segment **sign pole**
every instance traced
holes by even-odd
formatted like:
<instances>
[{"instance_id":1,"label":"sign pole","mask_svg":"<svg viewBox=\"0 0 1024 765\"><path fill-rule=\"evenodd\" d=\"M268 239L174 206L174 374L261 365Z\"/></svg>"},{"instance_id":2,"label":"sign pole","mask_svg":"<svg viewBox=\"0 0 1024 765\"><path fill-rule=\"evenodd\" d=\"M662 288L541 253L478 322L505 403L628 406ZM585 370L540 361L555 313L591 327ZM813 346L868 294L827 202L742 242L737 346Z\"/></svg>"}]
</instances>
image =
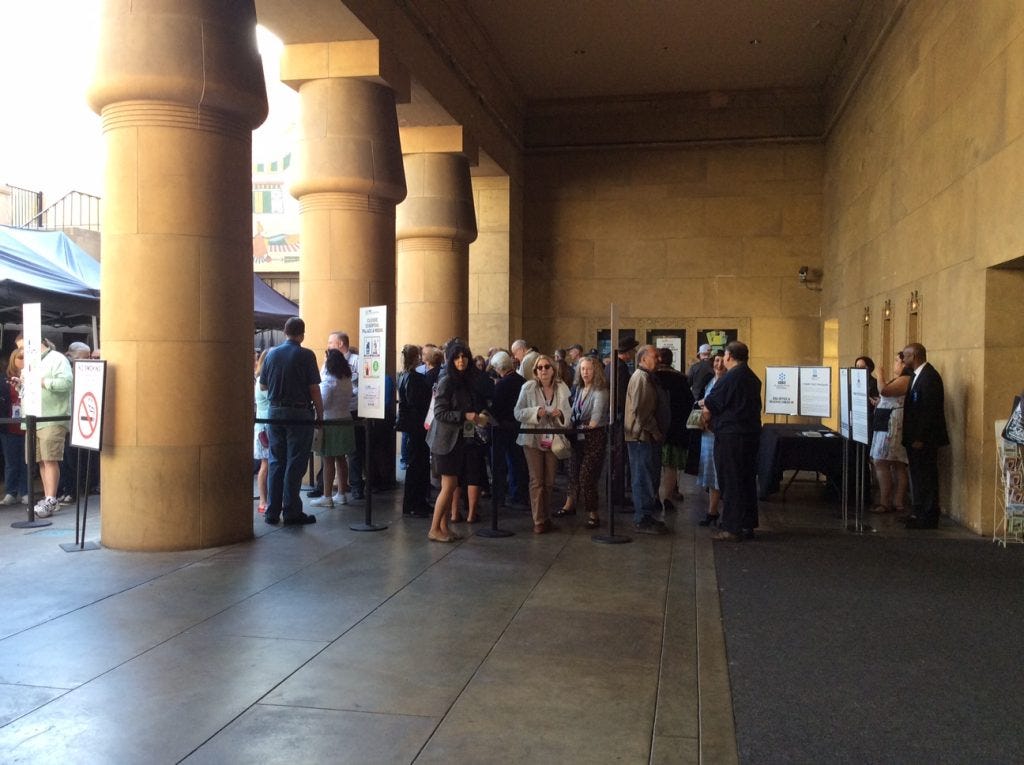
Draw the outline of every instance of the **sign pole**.
<instances>
[{"instance_id":1,"label":"sign pole","mask_svg":"<svg viewBox=\"0 0 1024 765\"><path fill-rule=\"evenodd\" d=\"M374 524L372 518L371 419L385 419L386 408L392 404L386 400L387 318L387 306L372 306L359 308L360 324L359 344L361 369L359 378L358 415L363 418L365 429L364 489L365 503L365 522L350 524L349 529L356 531L379 531L389 528L385 525Z\"/></svg>"},{"instance_id":2,"label":"sign pole","mask_svg":"<svg viewBox=\"0 0 1024 765\"><path fill-rule=\"evenodd\" d=\"M633 541L629 536L615 534L615 509L613 505L612 490L612 453L618 424L617 419L618 376L617 371L618 360L616 350L618 346L618 326L619 320L616 306L613 302L610 307L610 330L612 343L610 368L609 423L607 431L606 464L606 505L609 521L608 535L596 534L592 536L592 542L606 544L621 544Z\"/></svg>"}]
</instances>

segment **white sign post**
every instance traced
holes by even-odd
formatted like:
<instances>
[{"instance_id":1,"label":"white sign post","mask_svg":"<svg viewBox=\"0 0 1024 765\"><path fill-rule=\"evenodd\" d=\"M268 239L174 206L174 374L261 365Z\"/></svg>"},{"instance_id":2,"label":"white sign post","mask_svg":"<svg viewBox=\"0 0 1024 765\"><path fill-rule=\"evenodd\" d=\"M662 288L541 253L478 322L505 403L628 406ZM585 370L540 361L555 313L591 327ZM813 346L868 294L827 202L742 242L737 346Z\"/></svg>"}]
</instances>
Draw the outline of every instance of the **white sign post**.
<instances>
[{"instance_id":1,"label":"white sign post","mask_svg":"<svg viewBox=\"0 0 1024 765\"><path fill-rule=\"evenodd\" d=\"M850 409L851 437L856 442L867 445L869 441L868 434L868 393L867 370L854 368L849 370L850 374Z\"/></svg>"},{"instance_id":2,"label":"white sign post","mask_svg":"<svg viewBox=\"0 0 1024 765\"><path fill-rule=\"evenodd\" d=\"M766 367L765 375L766 379L765 412L769 414L796 415L798 411L798 387L799 367Z\"/></svg>"},{"instance_id":3,"label":"white sign post","mask_svg":"<svg viewBox=\"0 0 1024 765\"><path fill-rule=\"evenodd\" d=\"M849 368L840 368L839 373L840 397L840 434L843 438L850 439L850 393Z\"/></svg>"},{"instance_id":4,"label":"white sign post","mask_svg":"<svg viewBox=\"0 0 1024 765\"><path fill-rule=\"evenodd\" d=\"M23 385L21 402L23 415L42 416L41 387L40 367L41 363L41 303L23 304L23 333L24 366L21 377Z\"/></svg>"},{"instance_id":5,"label":"white sign post","mask_svg":"<svg viewBox=\"0 0 1024 765\"><path fill-rule=\"evenodd\" d=\"M387 306L360 307L360 371L358 405L358 415L363 418L381 419L385 418L386 402L385 388L386 368L386 340Z\"/></svg>"}]
</instances>

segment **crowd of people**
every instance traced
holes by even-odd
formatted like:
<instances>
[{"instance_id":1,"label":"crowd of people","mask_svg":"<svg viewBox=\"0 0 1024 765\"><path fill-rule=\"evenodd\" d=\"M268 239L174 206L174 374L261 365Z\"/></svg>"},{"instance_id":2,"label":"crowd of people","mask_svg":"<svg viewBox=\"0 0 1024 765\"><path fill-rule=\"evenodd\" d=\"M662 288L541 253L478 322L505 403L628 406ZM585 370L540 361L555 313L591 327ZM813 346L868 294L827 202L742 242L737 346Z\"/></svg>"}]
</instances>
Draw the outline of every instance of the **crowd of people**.
<instances>
[{"instance_id":1,"label":"crowd of people","mask_svg":"<svg viewBox=\"0 0 1024 765\"><path fill-rule=\"evenodd\" d=\"M60 511L61 507L76 503L82 482L77 471L77 450L69 445L68 420L50 419L70 416L74 361L100 357L86 343L77 341L69 344L66 353L60 353L52 341L45 339L41 343L39 377L41 410L36 428L35 455L27 454L26 432L22 417L22 400L25 394L23 374L25 363L24 337L19 334L15 340L15 347L3 365L4 379L0 387L0 419L17 420L0 426L0 440L4 462L5 493L0 502L0 506L28 505L30 483L38 474L42 487L42 496L33 506L35 517L47 518ZM91 477L90 493L98 492L99 468L97 462Z\"/></svg>"},{"instance_id":2,"label":"crowd of people","mask_svg":"<svg viewBox=\"0 0 1024 765\"><path fill-rule=\"evenodd\" d=\"M428 539L445 544L462 538L455 525L480 521L482 499L489 496L500 506L531 511L534 534L556 531L555 519L581 515L587 529L601 526L597 494L610 442L613 503L633 509L633 530L648 534L669 534L664 518L682 498L679 479L695 449L702 483L712 499L704 525L719 525L721 539L749 538L757 524L755 474L760 415L760 380L747 368L747 346L736 341L716 356L704 345L687 373L675 370L672 350L625 339L606 359L578 344L546 354L524 340L475 356L463 339L455 337L440 345L405 345L396 386L394 429L402 433L401 459L406 472L402 509L406 516L430 518ZM368 468L358 453L359 438L351 438L358 395L358 361L344 332L331 333L322 368L313 352L302 347L306 326L297 316L285 325L286 342L257 356L255 369L257 417L272 421L255 425L254 458L259 460L259 508L267 523L309 524L317 519L303 511L299 490L311 447L322 459L322 485L311 505L329 508L363 496L354 486ZM568 473L568 490L561 506L555 504L553 487L560 469ZM615 388L615 418L610 418L612 380Z\"/></svg>"}]
</instances>

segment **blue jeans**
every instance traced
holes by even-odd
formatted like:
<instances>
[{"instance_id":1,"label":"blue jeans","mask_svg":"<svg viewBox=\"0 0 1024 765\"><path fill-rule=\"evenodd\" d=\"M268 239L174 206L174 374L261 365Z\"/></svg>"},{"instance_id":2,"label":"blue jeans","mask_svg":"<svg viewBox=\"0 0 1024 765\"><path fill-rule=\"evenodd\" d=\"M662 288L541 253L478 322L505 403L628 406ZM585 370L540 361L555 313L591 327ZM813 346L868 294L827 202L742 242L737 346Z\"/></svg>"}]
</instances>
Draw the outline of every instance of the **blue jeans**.
<instances>
[{"instance_id":1,"label":"blue jeans","mask_svg":"<svg viewBox=\"0 0 1024 765\"><path fill-rule=\"evenodd\" d=\"M660 483L661 465L661 445L652 442L626 441L628 453L631 481L632 498L634 505L634 522L638 524L645 521L653 520L659 509L658 487Z\"/></svg>"},{"instance_id":2,"label":"blue jeans","mask_svg":"<svg viewBox=\"0 0 1024 765\"><path fill-rule=\"evenodd\" d=\"M25 434L16 434L3 431L0 435L5 465L5 483L6 493L19 497L28 493L28 471L25 459ZM2 427L6 431L6 426Z\"/></svg>"},{"instance_id":3,"label":"blue jeans","mask_svg":"<svg viewBox=\"0 0 1024 765\"><path fill-rule=\"evenodd\" d=\"M268 484L269 502L266 514L267 520L276 520L283 514L285 518L296 518L304 513L300 493L302 478L307 469L313 436L313 429L311 425L269 425L269 446L270 450ZM280 407L270 406L269 419L313 420L314 414L310 408Z\"/></svg>"}]
</instances>

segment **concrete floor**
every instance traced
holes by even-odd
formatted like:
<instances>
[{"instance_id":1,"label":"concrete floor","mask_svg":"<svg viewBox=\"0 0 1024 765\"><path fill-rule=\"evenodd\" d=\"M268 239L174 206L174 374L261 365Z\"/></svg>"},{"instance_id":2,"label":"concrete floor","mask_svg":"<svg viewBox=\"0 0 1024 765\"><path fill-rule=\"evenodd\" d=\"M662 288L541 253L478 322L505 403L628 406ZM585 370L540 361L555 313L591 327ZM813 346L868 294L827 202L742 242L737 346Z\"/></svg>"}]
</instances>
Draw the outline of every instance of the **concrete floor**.
<instances>
[{"instance_id":1,"label":"concrete floor","mask_svg":"<svg viewBox=\"0 0 1024 765\"><path fill-rule=\"evenodd\" d=\"M501 523L516 535L496 540L472 536L453 546L426 541L427 520L401 518L398 492L375 496L375 520L389 525L384 532L355 532L348 525L363 519L363 504L317 512L318 524L300 528L269 527L254 513L255 539L229 547L180 553L64 552L58 545L74 539L75 507L63 510L43 529L12 529L24 509L0 509L0 761L7 763L277 763L644 763L735 762L736 746L712 548L707 531L694 526L704 497L691 492L668 537L633 536L631 544L597 545L574 518L557 533L534 537L528 512L507 513ZM88 539L98 539L98 497L91 498ZM616 516L628 529L629 515Z\"/></svg>"}]
</instances>

